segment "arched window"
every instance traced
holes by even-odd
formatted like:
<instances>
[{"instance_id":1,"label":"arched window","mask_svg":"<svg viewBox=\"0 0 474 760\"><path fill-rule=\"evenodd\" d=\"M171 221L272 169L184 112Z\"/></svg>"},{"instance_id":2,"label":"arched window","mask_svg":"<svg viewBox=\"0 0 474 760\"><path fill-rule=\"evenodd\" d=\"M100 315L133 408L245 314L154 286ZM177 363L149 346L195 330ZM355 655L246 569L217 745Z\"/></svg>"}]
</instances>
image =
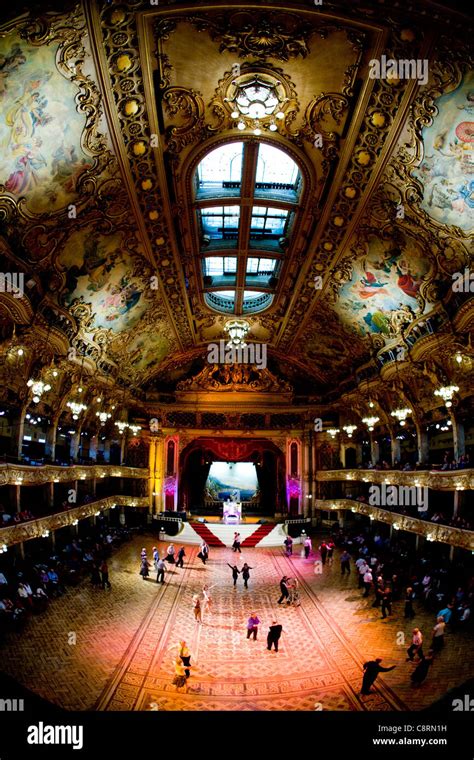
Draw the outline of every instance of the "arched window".
<instances>
[{"instance_id":1,"label":"arched window","mask_svg":"<svg viewBox=\"0 0 474 760\"><path fill-rule=\"evenodd\" d=\"M194 189L197 230L200 243L201 268L205 302L214 310L227 314L257 313L269 307L273 300L279 276L291 238L302 182L299 167L289 154L279 148L264 142L250 141L235 141L209 151L197 166L194 177Z\"/></svg>"}]
</instances>

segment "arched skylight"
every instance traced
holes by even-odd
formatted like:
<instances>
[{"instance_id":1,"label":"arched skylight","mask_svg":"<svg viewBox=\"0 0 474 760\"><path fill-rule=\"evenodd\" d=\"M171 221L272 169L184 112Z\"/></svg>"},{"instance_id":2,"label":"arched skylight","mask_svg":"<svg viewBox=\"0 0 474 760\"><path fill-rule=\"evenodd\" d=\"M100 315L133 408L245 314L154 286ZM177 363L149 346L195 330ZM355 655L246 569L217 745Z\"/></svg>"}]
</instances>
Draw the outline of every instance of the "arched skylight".
<instances>
[{"instance_id":1,"label":"arched skylight","mask_svg":"<svg viewBox=\"0 0 474 760\"><path fill-rule=\"evenodd\" d=\"M271 304L289 244L299 196L302 188L301 174L298 166L288 153L273 145L251 141L230 142L210 151L199 163L195 175L196 228L200 247L202 280L206 303L213 309L225 313L255 313L267 308Z\"/></svg>"}]
</instances>

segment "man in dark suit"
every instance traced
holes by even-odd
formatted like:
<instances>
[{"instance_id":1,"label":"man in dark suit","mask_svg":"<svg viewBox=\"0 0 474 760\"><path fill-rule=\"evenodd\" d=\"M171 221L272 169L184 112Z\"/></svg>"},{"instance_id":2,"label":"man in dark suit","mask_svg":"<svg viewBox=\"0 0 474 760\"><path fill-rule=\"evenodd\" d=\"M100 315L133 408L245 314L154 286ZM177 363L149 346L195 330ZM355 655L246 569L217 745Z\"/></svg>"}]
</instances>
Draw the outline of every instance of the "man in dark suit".
<instances>
[{"instance_id":1,"label":"man in dark suit","mask_svg":"<svg viewBox=\"0 0 474 760\"><path fill-rule=\"evenodd\" d=\"M278 643L281 636L282 630L282 625L278 624L278 622L274 620L269 628L269 631L267 637L267 648L270 652L274 644L275 651L278 652Z\"/></svg>"},{"instance_id":2,"label":"man in dark suit","mask_svg":"<svg viewBox=\"0 0 474 760\"><path fill-rule=\"evenodd\" d=\"M397 666L393 666L386 668L381 666L382 658L376 658L375 660L366 662L363 666L364 672L361 694L366 695L372 693L371 688L377 677L380 672L388 672L394 669Z\"/></svg>"}]
</instances>

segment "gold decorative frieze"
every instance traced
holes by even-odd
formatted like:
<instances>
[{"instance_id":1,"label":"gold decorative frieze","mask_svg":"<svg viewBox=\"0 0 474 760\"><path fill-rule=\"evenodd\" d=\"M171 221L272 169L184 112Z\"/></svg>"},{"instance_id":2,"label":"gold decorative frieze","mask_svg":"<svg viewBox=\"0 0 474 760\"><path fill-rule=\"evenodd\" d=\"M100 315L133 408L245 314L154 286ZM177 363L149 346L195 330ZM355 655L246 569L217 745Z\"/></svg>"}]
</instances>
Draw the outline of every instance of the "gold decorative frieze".
<instances>
[{"instance_id":1,"label":"gold decorative frieze","mask_svg":"<svg viewBox=\"0 0 474 760\"><path fill-rule=\"evenodd\" d=\"M118 477L140 479L148 479L148 472L147 468L128 467L116 465L72 466L65 467L49 465L38 467L33 467L21 465L0 464L0 485L38 485L53 482L68 482L78 480L88 480L109 477Z\"/></svg>"},{"instance_id":2,"label":"gold decorative frieze","mask_svg":"<svg viewBox=\"0 0 474 760\"><path fill-rule=\"evenodd\" d=\"M435 490L474 490L474 469L469 469L449 471L415 471L377 470L319 470L315 478L319 481L352 481L378 484L425 487Z\"/></svg>"},{"instance_id":3,"label":"gold decorative frieze","mask_svg":"<svg viewBox=\"0 0 474 760\"><path fill-rule=\"evenodd\" d=\"M0 529L0 544L12 545L33 539L44 537L50 532L74 524L76 520L81 520L117 506L142 507L148 507L148 497L132 497L119 495L107 497L69 510L17 525Z\"/></svg>"},{"instance_id":4,"label":"gold decorative frieze","mask_svg":"<svg viewBox=\"0 0 474 760\"><path fill-rule=\"evenodd\" d=\"M364 514L372 519L389 524L396 530L403 530L424 536L428 541L439 542L474 551L474 532L422 520L393 512L350 499L316 500L315 505L316 509L328 511L343 510L350 510L355 513Z\"/></svg>"}]
</instances>

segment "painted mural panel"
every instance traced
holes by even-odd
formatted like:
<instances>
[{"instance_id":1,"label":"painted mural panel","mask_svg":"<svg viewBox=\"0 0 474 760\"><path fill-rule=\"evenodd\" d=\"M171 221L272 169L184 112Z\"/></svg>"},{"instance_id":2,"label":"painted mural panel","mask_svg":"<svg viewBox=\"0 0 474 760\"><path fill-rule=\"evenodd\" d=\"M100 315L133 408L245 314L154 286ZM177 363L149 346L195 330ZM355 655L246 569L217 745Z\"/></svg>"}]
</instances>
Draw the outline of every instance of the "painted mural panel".
<instances>
[{"instance_id":1,"label":"painted mural panel","mask_svg":"<svg viewBox=\"0 0 474 760\"><path fill-rule=\"evenodd\" d=\"M81 134L85 125L85 117L77 113L75 99L78 91L75 84L65 79L55 67L55 47L49 46L34 47L12 34L0 40L0 185L17 197L26 196L29 209L34 212L53 211L64 207L74 200L77 181L81 174L92 165L91 159L81 150Z\"/></svg>"},{"instance_id":2,"label":"painted mural panel","mask_svg":"<svg viewBox=\"0 0 474 760\"><path fill-rule=\"evenodd\" d=\"M358 258L354 264L351 279L341 287L335 309L342 319L359 335L380 334L388 337L397 334L401 315L406 314L407 323L422 314L418 297L422 283L430 268L430 263L422 254L421 250L412 242L407 242L401 247L389 242L373 237L369 240L367 254ZM429 304L424 305L425 312Z\"/></svg>"},{"instance_id":3,"label":"painted mural panel","mask_svg":"<svg viewBox=\"0 0 474 760\"><path fill-rule=\"evenodd\" d=\"M423 130L424 158L419 167L413 172L415 177L421 181L424 187L422 207L435 221L449 225L455 225L466 231L474 228L474 72L470 72L456 90L440 97L435 103L440 112L435 116L433 124Z\"/></svg>"},{"instance_id":4,"label":"painted mural panel","mask_svg":"<svg viewBox=\"0 0 474 760\"><path fill-rule=\"evenodd\" d=\"M168 355L170 351L176 349L176 345L172 344L169 327L163 320L159 320L150 324L145 324L141 323L139 327L127 342L124 348L127 362L129 362L135 372L146 374L152 368L159 365ZM112 355L116 348L120 351L120 346L117 341L117 346L112 345L111 349Z\"/></svg>"},{"instance_id":5,"label":"painted mural panel","mask_svg":"<svg viewBox=\"0 0 474 760\"><path fill-rule=\"evenodd\" d=\"M67 278L64 302L67 307L76 299L82 299L86 304L91 304L94 316L93 329L103 328L110 329L115 333L132 328L144 314L154 293L137 274L135 261L124 245L124 234L120 231L110 235L102 235L95 232L93 228L87 228L71 235L60 257L60 262L67 270Z\"/></svg>"}]
</instances>

